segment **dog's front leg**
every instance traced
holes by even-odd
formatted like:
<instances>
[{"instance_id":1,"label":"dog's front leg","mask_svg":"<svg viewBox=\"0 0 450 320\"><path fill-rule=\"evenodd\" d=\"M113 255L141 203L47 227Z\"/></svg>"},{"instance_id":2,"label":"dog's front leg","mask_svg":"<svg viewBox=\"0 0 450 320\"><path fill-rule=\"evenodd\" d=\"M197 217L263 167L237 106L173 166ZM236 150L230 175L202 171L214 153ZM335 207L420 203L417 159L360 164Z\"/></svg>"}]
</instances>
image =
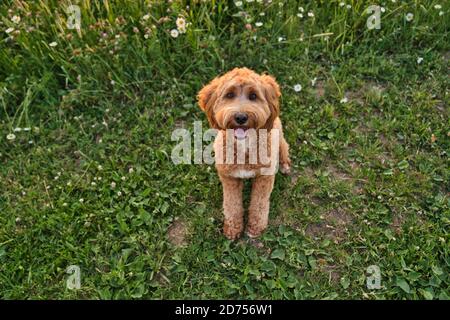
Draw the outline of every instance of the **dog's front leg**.
<instances>
[{"instance_id":1,"label":"dog's front leg","mask_svg":"<svg viewBox=\"0 0 450 320\"><path fill-rule=\"evenodd\" d=\"M268 220L270 204L270 196L273 188L275 177L274 175L263 175L256 178L253 182L251 196L251 200L249 209L248 224L247 232L248 236L252 237L256 237L260 235L266 228L268 224Z\"/></svg>"},{"instance_id":2,"label":"dog's front leg","mask_svg":"<svg viewBox=\"0 0 450 320\"><path fill-rule=\"evenodd\" d=\"M224 219L224 224L223 231L226 237L231 240L237 239L239 237L243 230L244 225L243 218L244 211L243 206L242 191L243 193L243 181L240 179L232 178L230 177L220 176L223 188L223 197Z\"/></svg>"}]
</instances>

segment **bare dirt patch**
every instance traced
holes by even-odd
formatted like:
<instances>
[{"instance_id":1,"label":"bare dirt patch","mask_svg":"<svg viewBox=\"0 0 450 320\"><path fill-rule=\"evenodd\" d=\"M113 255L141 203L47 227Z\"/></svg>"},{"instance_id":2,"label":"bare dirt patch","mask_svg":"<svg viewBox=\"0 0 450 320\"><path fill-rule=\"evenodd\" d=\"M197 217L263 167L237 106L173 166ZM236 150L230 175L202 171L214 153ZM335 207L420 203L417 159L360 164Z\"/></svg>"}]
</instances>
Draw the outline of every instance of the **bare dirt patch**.
<instances>
[{"instance_id":1,"label":"bare dirt patch","mask_svg":"<svg viewBox=\"0 0 450 320\"><path fill-rule=\"evenodd\" d=\"M181 247L187 245L187 240L188 228L187 224L183 219L179 218L175 218L171 225L169 227L168 232L168 236L169 242L175 246L176 247Z\"/></svg>"},{"instance_id":2,"label":"bare dirt patch","mask_svg":"<svg viewBox=\"0 0 450 320\"><path fill-rule=\"evenodd\" d=\"M327 169L334 178L338 180L351 180L353 179L351 175L345 172L339 168L332 164L329 164Z\"/></svg>"},{"instance_id":3,"label":"bare dirt patch","mask_svg":"<svg viewBox=\"0 0 450 320\"><path fill-rule=\"evenodd\" d=\"M316 99L320 100L325 94L325 85L324 81L318 80L320 81L317 81L314 87L314 92Z\"/></svg>"},{"instance_id":4,"label":"bare dirt patch","mask_svg":"<svg viewBox=\"0 0 450 320\"><path fill-rule=\"evenodd\" d=\"M325 237L330 239L337 244L345 238L349 228L353 222L351 217L344 209L338 208L329 211L321 216L322 220L321 222L313 223L307 226L305 234L313 238L318 238Z\"/></svg>"},{"instance_id":5,"label":"bare dirt patch","mask_svg":"<svg viewBox=\"0 0 450 320\"><path fill-rule=\"evenodd\" d=\"M406 217L400 214L396 214L393 216L393 220L391 226L392 230L398 235L400 235L402 231L402 227L406 219Z\"/></svg>"},{"instance_id":6,"label":"bare dirt patch","mask_svg":"<svg viewBox=\"0 0 450 320\"><path fill-rule=\"evenodd\" d=\"M376 83L372 81L367 82L358 89L353 91L348 91L345 95L349 100L354 102L360 105L364 105L368 101L381 101L383 92L385 91L386 87L380 84Z\"/></svg>"}]
</instances>

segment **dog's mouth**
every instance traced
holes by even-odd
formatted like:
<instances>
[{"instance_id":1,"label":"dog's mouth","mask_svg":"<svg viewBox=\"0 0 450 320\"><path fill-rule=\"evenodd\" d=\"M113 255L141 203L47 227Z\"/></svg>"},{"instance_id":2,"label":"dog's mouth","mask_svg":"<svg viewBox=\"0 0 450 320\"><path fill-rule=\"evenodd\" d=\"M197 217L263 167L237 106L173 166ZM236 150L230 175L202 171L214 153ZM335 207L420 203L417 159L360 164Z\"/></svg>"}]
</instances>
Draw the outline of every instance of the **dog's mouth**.
<instances>
[{"instance_id":1,"label":"dog's mouth","mask_svg":"<svg viewBox=\"0 0 450 320\"><path fill-rule=\"evenodd\" d=\"M224 128L233 130L233 135L236 139L241 140L242 140L248 137L250 132L249 130L253 130L256 129L254 120L250 117L247 122L244 124L240 124L235 121L236 120L231 120Z\"/></svg>"},{"instance_id":2,"label":"dog's mouth","mask_svg":"<svg viewBox=\"0 0 450 320\"><path fill-rule=\"evenodd\" d=\"M245 139L247 135L248 128L240 127L236 127L238 128L234 128L234 136L239 140Z\"/></svg>"}]
</instances>

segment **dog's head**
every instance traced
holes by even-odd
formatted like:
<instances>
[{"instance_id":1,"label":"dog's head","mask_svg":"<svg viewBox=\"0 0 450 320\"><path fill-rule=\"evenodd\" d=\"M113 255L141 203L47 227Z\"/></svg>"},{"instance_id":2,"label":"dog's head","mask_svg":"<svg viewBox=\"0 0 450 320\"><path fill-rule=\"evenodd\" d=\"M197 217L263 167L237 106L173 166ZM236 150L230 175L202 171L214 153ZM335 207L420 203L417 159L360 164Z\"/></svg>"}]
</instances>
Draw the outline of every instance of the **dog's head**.
<instances>
[{"instance_id":1,"label":"dog's head","mask_svg":"<svg viewBox=\"0 0 450 320\"><path fill-rule=\"evenodd\" d=\"M198 95L199 106L207 115L211 127L221 130L230 129L234 129L235 136L240 139L245 138L247 130L251 128L256 129L264 128L269 130L272 129L274 120L279 116L279 98L281 95L279 87L274 78L268 75L260 75L249 69L245 68L235 68L224 75L214 79L207 85L201 89Z\"/></svg>"}]
</instances>

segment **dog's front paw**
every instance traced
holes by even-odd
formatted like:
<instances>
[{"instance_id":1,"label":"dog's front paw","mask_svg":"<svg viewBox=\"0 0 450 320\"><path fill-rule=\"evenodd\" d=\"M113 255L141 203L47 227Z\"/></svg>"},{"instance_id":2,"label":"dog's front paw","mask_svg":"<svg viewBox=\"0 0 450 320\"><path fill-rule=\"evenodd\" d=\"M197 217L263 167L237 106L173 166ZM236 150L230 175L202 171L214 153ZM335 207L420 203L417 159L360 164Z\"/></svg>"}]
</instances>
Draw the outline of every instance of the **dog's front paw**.
<instances>
[{"instance_id":1,"label":"dog's front paw","mask_svg":"<svg viewBox=\"0 0 450 320\"><path fill-rule=\"evenodd\" d=\"M246 235L250 238L256 238L260 236L264 231L267 228L256 228L248 227L246 231Z\"/></svg>"},{"instance_id":2,"label":"dog's front paw","mask_svg":"<svg viewBox=\"0 0 450 320\"><path fill-rule=\"evenodd\" d=\"M230 240L235 240L239 238L243 230L243 223L235 223L225 222L224 225L223 232L226 237Z\"/></svg>"}]
</instances>

